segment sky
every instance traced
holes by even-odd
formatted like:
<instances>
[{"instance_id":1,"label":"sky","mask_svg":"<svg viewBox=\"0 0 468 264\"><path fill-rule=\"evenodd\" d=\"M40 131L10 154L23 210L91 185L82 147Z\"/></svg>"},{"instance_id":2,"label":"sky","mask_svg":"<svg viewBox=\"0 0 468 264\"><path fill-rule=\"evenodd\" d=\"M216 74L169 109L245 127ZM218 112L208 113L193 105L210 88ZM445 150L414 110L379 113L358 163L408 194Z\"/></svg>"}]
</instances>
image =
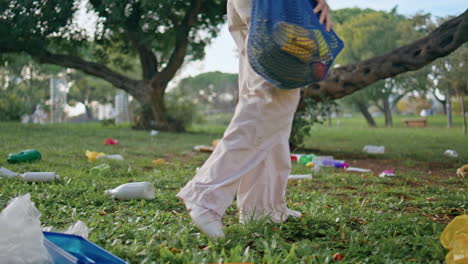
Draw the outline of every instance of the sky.
<instances>
[{"instance_id":1,"label":"sky","mask_svg":"<svg viewBox=\"0 0 468 264\"><path fill-rule=\"evenodd\" d=\"M450 15L458 15L464 12L468 7L468 0L328 0L331 10L336 9L356 7L363 8L369 8L388 11L398 5L398 13L406 15L413 15L419 12L430 13L436 17L442 17ZM205 49L206 55L203 60L194 62L187 63L180 71L175 81L185 77L192 76L205 72L214 71L233 73L238 73L238 59L235 52L236 48L227 28L227 25L223 25L219 36Z\"/></svg>"}]
</instances>

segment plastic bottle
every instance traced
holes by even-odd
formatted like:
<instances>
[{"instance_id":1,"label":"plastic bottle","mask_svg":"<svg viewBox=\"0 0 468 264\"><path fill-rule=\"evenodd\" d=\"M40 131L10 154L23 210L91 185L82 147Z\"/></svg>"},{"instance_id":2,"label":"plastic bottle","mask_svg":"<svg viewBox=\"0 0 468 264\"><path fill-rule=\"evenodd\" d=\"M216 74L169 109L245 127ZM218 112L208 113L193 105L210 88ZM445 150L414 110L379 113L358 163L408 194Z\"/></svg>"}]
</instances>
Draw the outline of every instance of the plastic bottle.
<instances>
[{"instance_id":1,"label":"plastic bottle","mask_svg":"<svg viewBox=\"0 0 468 264\"><path fill-rule=\"evenodd\" d=\"M22 173L23 180L29 182L46 182L53 181L61 178L54 172L27 172L23 174Z\"/></svg>"},{"instance_id":2,"label":"plastic bottle","mask_svg":"<svg viewBox=\"0 0 468 264\"><path fill-rule=\"evenodd\" d=\"M120 160L124 160L124 157L123 156L119 154L114 154L116 155L101 155L97 156L97 159L105 159Z\"/></svg>"},{"instance_id":3,"label":"plastic bottle","mask_svg":"<svg viewBox=\"0 0 468 264\"><path fill-rule=\"evenodd\" d=\"M13 163L30 162L42 159L41 158L41 156L40 152L34 149L29 149L20 152L16 154L10 153L7 160L10 163L15 164Z\"/></svg>"},{"instance_id":4,"label":"plastic bottle","mask_svg":"<svg viewBox=\"0 0 468 264\"><path fill-rule=\"evenodd\" d=\"M103 163L103 164L93 167L90 171L92 175L103 175L109 172L111 168L109 164Z\"/></svg>"},{"instance_id":5,"label":"plastic bottle","mask_svg":"<svg viewBox=\"0 0 468 264\"><path fill-rule=\"evenodd\" d=\"M155 191L153 185L149 182L137 182L133 183L129 183L121 185L114 189L105 191L106 194L116 199L122 200L141 199L149 200L154 199Z\"/></svg>"},{"instance_id":6,"label":"plastic bottle","mask_svg":"<svg viewBox=\"0 0 468 264\"><path fill-rule=\"evenodd\" d=\"M315 155L314 154L310 154L308 155L304 155L299 158L299 163L304 164L304 165L308 163L313 161Z\"/></svg>"},{"instance_id":7,"label":"plastic bottle","mask_svg":"<svg viewBox=\"0 0 468 264\"><path fill-rule=\"evenodd\" d=\"M339 168L345 168L349 167L349 165L343 161L333 160L323 160L322 163L323 166L325 166Z\"/></svg>"}]
</instances>

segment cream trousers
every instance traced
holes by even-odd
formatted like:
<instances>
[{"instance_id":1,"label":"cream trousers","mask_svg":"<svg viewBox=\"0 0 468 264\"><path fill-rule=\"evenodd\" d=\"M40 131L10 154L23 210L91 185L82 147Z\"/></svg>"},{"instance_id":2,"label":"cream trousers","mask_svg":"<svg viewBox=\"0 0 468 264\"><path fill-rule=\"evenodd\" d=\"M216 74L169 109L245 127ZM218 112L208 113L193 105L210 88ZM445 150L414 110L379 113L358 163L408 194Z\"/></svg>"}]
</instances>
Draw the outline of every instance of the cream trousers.
<instances>
[{"instance_id":1,"label":"cream trousers","mask_svg":"<svg viewBox=\"0 0 468 264\"><path fill-rule=\"evenodd\" d=\"M194 204L214 211L222 217L237 192L237 205L240 211L240 218L260 217L267 216L277 222L284 221L292 212L286 207L285 196L288 177L291 167L289 144L289 139L293 117L299 101L300 95L299 89L283 90L273 87L259 75L255 73L249 64L246 52L251 13L251 0L229 0L227 6L229 29L238 47L240 56L239 73L239 100L232 120L215 150L189 183L176 195L185 202L188 209Z\"/></svg>"}]
</instances>

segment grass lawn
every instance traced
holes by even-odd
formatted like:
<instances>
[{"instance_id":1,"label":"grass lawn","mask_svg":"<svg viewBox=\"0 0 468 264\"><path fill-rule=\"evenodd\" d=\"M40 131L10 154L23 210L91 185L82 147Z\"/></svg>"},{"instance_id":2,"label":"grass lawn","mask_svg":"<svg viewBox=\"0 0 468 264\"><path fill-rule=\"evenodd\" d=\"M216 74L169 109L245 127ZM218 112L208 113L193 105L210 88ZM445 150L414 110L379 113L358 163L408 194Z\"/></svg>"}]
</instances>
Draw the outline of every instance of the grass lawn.
<instances>
[{"instance_id":1,"label":"grass lawn","mask_svg":"<svg viewBox=\"0 0 468 264\"><path fill-rule=\"evenodd\" d=\"M458 118L454 129L445 128L443 117L430 117L429 128L413 129L404 128L400 118L395 118L396 128L368 129L360 118L334 120L334 127L316 126L301 153L328 154L347 161L353 166L372 169L372 173L348 173L339 169L324 169L311 180L289 182L287 197L289 207L304 213L304 217L279 224L274 224L257 221L244 226L239 224L235 204L230 208L224 218L226 237L218 241L210 240L193 226L182 204L174 195L194 175L196 168L202 165L209 155L192 151L194 144L208 144L221 136L225 125L207 124L194 126L188 134L162 133L152 137L148 131L135 131L125 126L115 127L103 127L99 124L59 125L25 125L14 123L0 123L0 166L17 172L36 171L55 171L63 178L59 183L26 183L16 179L0 179L0 209L4 208L10 198L30 192L36 206L42 213L42 224L62 231L79 219L90 227L90 240L131 263L212 263L216 262L285 263L334 263L333 254L340 253L344 258L340 263L443 263L446 252L440 245L439 236L446 224L456 216L467 212L467 180L462 181L455 176L455 169L468 162L468 136L463 136ZM105 196L103 191L131 181L150 181L156 187L156 199L149 201L115 201ZM112 174L105 176L92 176L88 171L102 161L88 162L84 154L87 150L123 155L127 160L106 162L112 166ZM6 162L7 154L29 148L39 149L43 156L42 162L12 165ZM366 144L387 146L384 155L368 155L361 151ZM397 177L381 178L377 176L383 169L395 169ZM110 137L120 140L119 146L103 146L103 139ZM459 154L458 158L444 157L443 152L447 149L455 149ZM308 169L295 163L293 173L309 173ZM170 164L159 166L150 161L164 157Z\"/></svg>"}]
</instances>

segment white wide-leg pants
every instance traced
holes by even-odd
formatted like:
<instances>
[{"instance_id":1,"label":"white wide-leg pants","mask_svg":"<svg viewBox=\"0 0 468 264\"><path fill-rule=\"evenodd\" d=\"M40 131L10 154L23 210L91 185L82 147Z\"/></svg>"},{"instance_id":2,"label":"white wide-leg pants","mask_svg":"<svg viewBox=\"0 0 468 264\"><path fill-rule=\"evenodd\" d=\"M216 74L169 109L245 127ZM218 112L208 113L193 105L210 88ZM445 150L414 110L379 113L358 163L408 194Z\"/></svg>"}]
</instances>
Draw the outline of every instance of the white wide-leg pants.
<instances>
[{"instance_id":1,"label":"white wide-leg pants","mask_svg":"<svg viewBox=\"0 0 468 264\"><path fill-rule=\"evenodd\" d=\"M292 212L286 207L285 196L287 180L291 167L289 144L289 139L293 117L299 101L300 93L299 89L283 90L273 87L260 76L254 72L248 62L246 51L251 12L251 0L228 0L228 21L230 31L239 49L240 61L239 84L239 101L232 120L215 150L189 183L176 195L185 202L188 209L193 205L211 209L222 217L237 193L237 205L240 211L241 219L255 218L267 216L277 222L284 221Z\"/></svg>"}]
</instances>

